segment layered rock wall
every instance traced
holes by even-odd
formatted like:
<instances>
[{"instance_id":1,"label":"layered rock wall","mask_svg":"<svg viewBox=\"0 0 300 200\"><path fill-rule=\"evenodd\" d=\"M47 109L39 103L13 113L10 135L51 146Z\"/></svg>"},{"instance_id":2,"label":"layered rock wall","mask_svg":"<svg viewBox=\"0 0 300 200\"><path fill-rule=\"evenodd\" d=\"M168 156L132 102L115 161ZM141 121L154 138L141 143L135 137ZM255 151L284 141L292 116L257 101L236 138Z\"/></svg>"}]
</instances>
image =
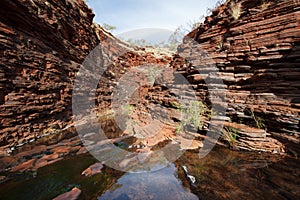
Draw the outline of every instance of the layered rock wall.
<instances>
[{"instance_id":1,"label":"layered rock wall","mask_svg":"<svg viewBox=\"0 0 300 200\"><path fill-rule=\"evenodd\" d=\"M219 103L227 108L227 114L233 122L246 124L255 127L265 128L275 137L281 139L285 143L290 142L289 146L296 149L299 143L300 117L300 84L299 80L300 74L300 28L299 24L300 12L300 2L291 0L283 1L274 1L264 4L260 1L241 0L236 3L230 1L215 9L202 25L187 35L179 49L179 54L189 62L188 66L181 61L176 64L180 66L178 70L182 71L203 98L208 97L205 81L212 72L217 79L222 79L223 85L218 87L226 89L226 101ZM232 13L238 6L242 14L235 19ZM205 52L204 56L198 52Z\"/></svg>"},{"instance_id":2,"label":"layered rock wall","mask_svg":"<svg viewBox=\"0 0 300 200\"><path fill-rule=\"evenodd\" d=\"M1 2L1 23L0 27L1 41L1 49L0 108L1 112L0 137L0 142L1 146L10 146L17 145L36 138L41 135L59 128L63 128L70 119L70 106L72 86L72 79L84 58L100 41L93 28L93 13L83 2L67 0L63 1L25 1L27 0L13 1L6 0Z\"/></svg>"},{"instance_id":3,"label":"layered rock wall","mask_svg":"<svg viewBox=\"0 0 300 200\"><path fill-rule=\"evenodd\" d=\"M110 105L112 86L116 84L116 80L129 68L147 62L169 62L163 58L156 58L153 53L149 53L140 48L132 49L117 39L98 25L93 23L94 15L82 0L45 1L41 0L3 0L0 4L1 8L0 15L1 20L0 25L1 58L0 65L0 141L1 153L6 154L7 149L11 149L37 139L44 135L57 133L72 123L72 106L71 101L74 80L78 71L87 55L99 44L107 50L98 58L103 60L103 63L109 65L104 75L107 79L100 84L97 90L98 98L95 94L100 111ZM124 55L118 55L118 51L124 51ZM105 55L106 51L110 55Z\"/></svg>"},{"instance_id":4,"label":"layered rock wall","mask_svg":"<svg viewBox=\"0 0 300 200\"><path fill-rule=\"evenodd\" d=\"M166 56L157 57L153 52L147 52L143 49L129 47L104 30L99 25L93 24L93 12L80 0L47 1L37 0L28 1L22 0L2 0L1 4L0 41L1 45L0 78L0 140L1 154L6 154L6 150L37 139L43 135L56 133L72 123L71 99L74 79L86 56L100 43L109 53L102 52L100 59L108 66L103 81L99 84L95 98L99 111L111 107L112 93L120 77L133 67L146 63L170 64L172 70L188 79L197 96L209 104L210 100L205 79L222 79L223 84L217 87L226 89L226 100L222 102L213 102L227 108L226 125L243 129L240 139L247 140L239 146L249 150L265 142L266 135L280 139L295 151L299 143L300 99L299 67L300 55L299 48L300 38L299 19L300 5L299 1L273 1L263 5L261 1L242 0L237 2L229 1L215 9L202 25L187 35L178 50L178 55L174 56L172 61ZM166 105L172 114L172 94L168 93L167 87L173 88L180 93L183 86L175 86L171 79L174 75L166 75L166 85L141 89L146 101L142 102L146 113L157 105ZM251 137L255 144L246 143L251 136L248 130L259 133L259 137ZM245 124L252 127L265 128L267 132L245 127L237 124ZM233 11L238 8L241 12L240 16L234 16ZM121 55L117 54L120 50L125 53ZM165 116L160 116L163 121Z\"/></svg>"}]
</instances>

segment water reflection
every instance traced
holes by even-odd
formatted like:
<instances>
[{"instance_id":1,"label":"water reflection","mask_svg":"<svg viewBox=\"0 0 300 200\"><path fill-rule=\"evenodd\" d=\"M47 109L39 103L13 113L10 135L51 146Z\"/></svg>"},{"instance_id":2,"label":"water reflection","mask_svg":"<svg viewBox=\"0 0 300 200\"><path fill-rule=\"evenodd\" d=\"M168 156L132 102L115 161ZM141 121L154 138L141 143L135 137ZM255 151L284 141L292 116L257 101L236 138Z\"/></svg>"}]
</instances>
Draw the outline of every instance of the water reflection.
<instances>
[{"instance_id":1,"label":"water reflection","mask_svg":"<svg viewBox=\"0 0 300 200\"><path fill-rule=\"evenodd\" d=\"M146 173L124 173L110 168L106 166L102 169L102 173L89 177L82 176L81 173L88 167L98 161L90 155L85 155L68 157L63 160L48 166L39 169L34 177L32 173L14 174L0 173L0 176L7 176L9 180L0 185L0 199L10 200L21 199L28 199L32 200L39 199L51 199L61 194L70 190L75 186L82 190L80 200L103 199L119 199L123 200L132 199L199 199L242 199L300 199L300 159L269 154L248 152L236 152L221 148L215 148L209 155L204 158L200 159L197 151L186 151L174 164L170 163L163 169ZM188 175L194 176L195 182L188 179ZM192 193L187 189L191 189Z\"/></svg>"},{"instance_id":2,"label":"water reflection","mask_svg":"<svg viewBox=\"0 0 300 200\"><path fill-rule=\"evenodd\" d=\"M177 170L174 164L171 163L166 167L158 171L145 173L128 173L121 177L108 191L98 198L98 200L126 200L151 199L155 200L157 199L190 200L196 200L199 198L197 196L191 193L188 189L183 187L182 183L177 177Z\"/></svg>"}]
</instances>

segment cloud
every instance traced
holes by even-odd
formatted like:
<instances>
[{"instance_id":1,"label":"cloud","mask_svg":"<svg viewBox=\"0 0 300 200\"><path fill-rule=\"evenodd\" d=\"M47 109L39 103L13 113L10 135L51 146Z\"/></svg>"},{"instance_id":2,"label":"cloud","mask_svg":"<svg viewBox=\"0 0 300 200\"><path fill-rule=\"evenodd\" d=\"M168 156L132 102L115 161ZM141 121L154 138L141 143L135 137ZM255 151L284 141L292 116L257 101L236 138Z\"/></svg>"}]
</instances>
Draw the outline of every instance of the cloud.
<instances>
[{"instance_id":1,"label":"cloud","mask_svg":"<svg viewBox=\"0 0 300 200\"><path fill-rule=\"evenodd\" d=\"M200 17L206 13L207 8L212 8L216 4L217 0L162 0L151 0L153 1L145 0L89 0L88 5L92 8L96 15L95 21L100 24L105 23L111 24L117 27L116 33L120 33L141 28L163 28L173 30L180 25L185 24L191 21L199 20Z\"/></svg>"}]
</instances>

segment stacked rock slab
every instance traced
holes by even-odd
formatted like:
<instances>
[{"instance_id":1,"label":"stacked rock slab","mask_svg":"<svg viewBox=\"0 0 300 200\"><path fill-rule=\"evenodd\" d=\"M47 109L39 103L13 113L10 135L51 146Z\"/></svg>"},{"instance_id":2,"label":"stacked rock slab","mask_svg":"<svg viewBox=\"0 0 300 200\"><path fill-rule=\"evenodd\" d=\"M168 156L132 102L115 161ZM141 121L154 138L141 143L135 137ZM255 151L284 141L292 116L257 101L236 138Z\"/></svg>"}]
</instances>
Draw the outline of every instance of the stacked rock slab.
<instances>
[{"instance_id":1,"label":"stacked rock slab","mask_svg":"<svg viewBox=\"0 0 300 200\"><path fill-rule=\"evenodd\" d=\"M246 124L254 127L257 126L257 118L261 120L262 124L273 137L282 140L291 151L297 151L297 144L299 144L300 122L300 84L299 80L300 74L300 28L299 24L300 14L300 2L291 0L283 1L270 1L267 6L262 4L263 1L242 0L237 2L229 1L212 11L212 15L206 18L205 22L185 37L184 42L179 48L179 54L189 62L190 66L181 65L178 70L183 72L197 90L198 94L203 97L208 96L206 85L207 77L211 79L221 79L223 84L218 86L226 88L226 101L219 103L227 108L227 114L233 122ZM234 8L240 7L241 15L235 18L232 14Z\"/></svg>"},{"instance_id":2,"label":"stacked rock slab","mask_svg":"<svg viewBox=\"0 0 300 200\"><path fill-rule=\"evenodd\" d=\"M57 129L63 128L67 124L71 117L70 106L72 90L72 78L74 78L77 70L85 57L100 41L95 32L93 26L93 19L94 15L90 9L81 1L43 1L37 0L31 1L23 0L13 1L5 0L1 2L1 20L0 29L1 39L0 98L0 107L1 113L0 122L0 146L7 148L25 143L49 132L50 133Z\"/></svg>"},{"instance_id":3,"label":"stacked rock slab","mask_svg":"<svg viewBox=\"0 0 300 200\"><path fill-rule=\"evenodd\" d=\"M157 57L141 48L131 48L113 36L98 25L93 23L94 15L82 0L70 0L54 1L34 0L30 1L24 0L3 0L0 4L1 8L0 37L1 50L0 71L0 154L5 155L8 149L12 149L39 138L44 135L56 133L72 124L72 98L73 84L78 71L87 56L99 43L110 55L103 53L99 58L105 64L109 65L104 75L104 81L100 81L95 98L100 111L110 105L112 89L119 77L131 67L145 63L165 63L169 60ZM124 51L123 55L118 55L118 51Z\"/></svg>"},{"instance_id":4,"label":"stacked rock slab","mask_svg":"<svg viewBox=\"0 0 300 200\"><path fill-rule=\"evenodd\" d=\"M292 152L297 151L299 142L300 84L299 80L300 70L300 31L299 22L300 2L291 0L270 2L262 7L262 1L242 0L238 2L242 15L233 17L234 1L229 1L215 9L202 25L186 36L172 62L165 56L158 57L139 48L130 48L97 25L92 23L94 15L82 0L43 1L39 0L1 0L0 42L1 46L0 75L0 156L6 155L7 150L34 140L44 135L53 134L72 123L72 115L71 104L74 79L85 58L100 42L108 54L103 53L101 59L108 67L97 89L95 97L99 110L110 107L114 88L121 76L132 67L147 63L169 64L178 74L182 74L189 80L198 97L207 102L212 101L207 90L207 77L216 88L226 89L226 98L224 102L214 100L214 104L227 109L227 115L233 121L227 126L241 129L240 149L255 150L257 143L247 144L248 140L265 140L265 136L281 139ZM170 72L164 81L166 86L150 88L141 93L150 99L144 102L145 106L150 102L161 105L172 106L172 96L165 88L174 87L171 80L173 76ZM251 129L237 124L244 124L255 127L259 118L268 132L255 130L257 137L251 137ZM268 139L273 144L267 143L265 146L279 144L275 141ZM175 87L179 93L183 90L181 86ZM120 50L126 53L118 55ZM113 60L112 64L107 60Z\"/></svg>"}]
</instances>

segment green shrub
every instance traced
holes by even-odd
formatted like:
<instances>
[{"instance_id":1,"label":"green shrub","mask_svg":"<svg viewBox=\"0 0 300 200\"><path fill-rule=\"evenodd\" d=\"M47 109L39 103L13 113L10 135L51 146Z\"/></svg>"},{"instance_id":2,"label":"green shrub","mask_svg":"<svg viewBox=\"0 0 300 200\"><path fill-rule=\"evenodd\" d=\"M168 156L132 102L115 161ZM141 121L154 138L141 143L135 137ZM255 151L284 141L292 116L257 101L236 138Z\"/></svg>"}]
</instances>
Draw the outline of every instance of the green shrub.
<instances>
[{"instance_id":1,"label":"green shrub","mask_svg":"<svg viewBox=\"0 0 300 200\"><path fill-rule=\"evenodd\" d=\"M251 116L254 121L255 121L256 125L257 128L262 129L266 128L265 123L264 125L263 119L257 116L255 116L254 111L255 110L251 109Z\"/></svg>"},{"instance_id":2,"label":"green shrub","mask_svg":"<svg viewBox=\"0 0 300 200\"><path fill-rule=\"evenodd\" d=\"M192 101L187 104L181 105L177 105L175 106L181 110L182 118L182 119L180 123L176 129L176 133L183 131L186 126L191 125L196 129L202 129L203 127L203 123L201 120L201 119L203 116L210 117L212 112L210 110L203 102L193 100L195 101Z\"/></svg>"},{"instance_id":3,"label":"green shrub","mask_svg":"<svg viewBox=\"0 0 300 200\"><path fill-rule=\"evenodd\" d=\"M223 139L228 142L231 147L235 147L236 145L237 138L238 134L238 130L230 127L225 127L223 131L222 132Z\"/></svg>"}]
</instances>

